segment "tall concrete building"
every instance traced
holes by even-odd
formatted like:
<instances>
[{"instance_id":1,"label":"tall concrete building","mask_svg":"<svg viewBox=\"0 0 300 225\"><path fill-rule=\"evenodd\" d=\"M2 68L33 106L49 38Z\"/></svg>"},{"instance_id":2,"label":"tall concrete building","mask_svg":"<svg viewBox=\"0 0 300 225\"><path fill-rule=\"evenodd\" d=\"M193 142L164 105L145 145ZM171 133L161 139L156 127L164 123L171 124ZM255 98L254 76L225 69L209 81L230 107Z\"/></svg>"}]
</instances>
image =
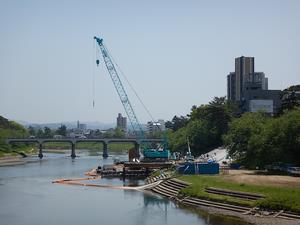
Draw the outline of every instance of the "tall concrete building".
<instances>
[{"instance_id":1,"label":"tall concrete building","mask_svg":"<svg viewBox=\"0 0 300 225\"><path fill-rule=\"evenodd\" d=\"M77 130L85 131L87 129L87 125L79 122L78 120L77 123Z\"/></svg>"},{"instance_id":2,"label":"tall concrete building","mask_svg":"<svg viewBox=\"0 0 300 225\"><path fill-rule=\"evenodd\" d=\"M118 113L117 122L117 128L119 128L124 131L127 131L127 118L122 116L122 114L120 113Z\"/></svg>"},{"instance_id":3,"label":"tall concrete building","mask_svg":"<svg viewBox=\"0 0 300 225\"><path fill-rule=\"evenodd\" d=\"M242 56L235 59L235 100L238 101L242 100L243 88L246 81L246 75L253 74L254 72L254 57L246 57Z\"/></svg>"},{"instance_id":4,"label":"tall concrete building","mask_svg":"<svg viewBox=\"0 0 300 225\"><path fill-rule=\"evenodd\" d=\"M242 56L235 59L235 72L231 72L227 77L227 96L228 100L234 101L238 103L242 113L248 111L253 112L262 110L272 114L277 112L280 107L281 103L280 96L280 90L268 90L268 79L263 72L255 72L254 61L254 57L246 57Z\"/></svg>"},{"instance_id":5,"label":"tall concrete building","mask_svg":"<svg viewBox=\"0 0 300 225\"><path fill-rule=\"evenodd\" d=\"M236 80L235 72L230 72L229 76L228 74L227 77L227 98L230 100L235 101L236 99L236 83L235 78Z\"/></svg>"},{"instance_id":6,"label":"tall concrete building","mask_svg":"<svg viewBox=\"0 0 300 225\"><path fill-rule=\"evenodd\" d=\"M246 57L242 56L235 59L235 72L231 72L227 77L227 99L234 101L244 101L244 95L245 91L250 90L268 90L268 80L263 72L255 72L254 65L255 65L254 61L254 57Z\"/></svg>"}]
</instances>

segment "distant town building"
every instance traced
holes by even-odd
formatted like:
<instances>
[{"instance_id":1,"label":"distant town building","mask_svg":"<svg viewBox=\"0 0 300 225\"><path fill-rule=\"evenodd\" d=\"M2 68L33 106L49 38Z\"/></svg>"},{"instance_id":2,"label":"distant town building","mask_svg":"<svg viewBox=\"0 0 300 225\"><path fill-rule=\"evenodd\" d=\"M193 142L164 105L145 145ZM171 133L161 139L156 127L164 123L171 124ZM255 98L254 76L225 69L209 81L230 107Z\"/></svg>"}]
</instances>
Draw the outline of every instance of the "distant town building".
<instances>
[{"instance_id":1,"label":"distant town building","mask_svg":"<svg viewBox=\"0 0 300 225\"><path fill-rule=\"evenodd\" d=\"M150 121L147 124L147 129L149 133L153 133L161 131L164 131L165 129L165 124L164 120L161 119L155 122L154 120L154 122Z\"/></svg>"},{"instance_id":2,"label":"distant town building","mask_svg":"<svg viewBox=\"0 0 300 225\"><path fill-rule=\"evenodd\" d=\"M118 128L124 131L127 131L127 118L122 116L122 114L120 113L118 113L117 122L117 128Z\"/></svg>"},{"instance_id":3,"label":"distant town building","mask_svg":"<svg viewBox=\"0 0 300 225\"><path fill-rule=\"evenodd\" d=\"M268 79L263 72L255 72L255 64L254 57L246 57L242 56L235 59L235 72L230 72L227 76L227 96L228 100L234 101L238 103L242 112L250 111L251 112L259 111L263 110L264 111L272 114L278 112L281 105L280 95L281 91L279 90L268 90Z\"/></svg>"},{"instance_id":4,"label":"distant town building","mask_svg":"<svg viewBox=\"0 0 300 225\"><path fill-rule=\"evenodd\" d=\"M87 125L85 124L80 124L79 120L78 122L77 120L77 129L81 131L85 131L87 129Z\"/></svg>"}]
</instances>

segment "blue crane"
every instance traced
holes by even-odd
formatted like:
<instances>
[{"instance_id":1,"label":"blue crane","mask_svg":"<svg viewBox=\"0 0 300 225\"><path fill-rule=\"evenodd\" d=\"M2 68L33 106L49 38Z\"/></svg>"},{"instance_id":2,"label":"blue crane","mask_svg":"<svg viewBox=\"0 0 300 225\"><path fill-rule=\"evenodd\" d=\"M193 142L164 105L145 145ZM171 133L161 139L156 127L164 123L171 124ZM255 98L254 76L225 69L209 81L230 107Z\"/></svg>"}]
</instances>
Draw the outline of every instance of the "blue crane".
<instances>
[{"instance_id":1,"label":"blue crane","mask_svg":"<svg viewBox=\"0 0 300 225\"><path fill-rule=\"evenodd\" d=\"M127 95L127 94L121 81L117 71L107 49L103 43L103 39L96 37L94 37L94 38L98 44L100 49L107 69L117 92L124 108L128 117L133 130L136 134L139 140L143 140L145 136L141 125L135 113ZM143 153L145 158L152 160L160 159L167 160L169 157L169 150L166 149L167 145L166 136L164 138L164 146L163 151L156 151L153 149L144 149ZM97 66L99 65L99 61L97 58L96 62Z\"/></svg>"},{"instance_id":2,"label":"blue crane","mask_svg":"<svg viewBox=\"0 0 300 225\"><path fill-rule=\"evenodd\" d=\"M94 38L98 44L100 49L103 56L104 61L111 78L117 92L125 110L128 117L133 130L135 132L139 139L143 139L144 137L144 132L140 123L135 113L127 95L123 85L121 81L117 71L112 61L111 57L110 57L106 48L103 43L103 39L96 37L94 37ZM96 60L97 66L99 65L99 60Z\"/></svg>"}]
</instances>

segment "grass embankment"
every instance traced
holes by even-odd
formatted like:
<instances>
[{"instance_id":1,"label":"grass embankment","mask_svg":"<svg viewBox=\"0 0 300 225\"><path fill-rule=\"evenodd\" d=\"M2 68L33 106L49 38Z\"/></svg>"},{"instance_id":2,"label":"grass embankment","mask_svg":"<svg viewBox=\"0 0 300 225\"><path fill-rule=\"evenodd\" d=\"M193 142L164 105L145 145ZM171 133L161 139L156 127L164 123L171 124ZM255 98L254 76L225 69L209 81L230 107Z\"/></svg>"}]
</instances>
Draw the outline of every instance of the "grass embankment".
<instances>
[{"instance_id":1,"label":"grass embankment","mask_svg":"<svg viewBox=\"0 0 300 225\"><path fill-rule=\"evenodd\" d=\"M191 183L191 185L180 192L183 194L203 199L207 199L216 201L221 202L231 203L241 205L252 206L250 207L258 206L262 208L272 209L277 210L284 210L289 211L300 212L300 189L298 188L275 187L254 185L234 183L223 180L221 175L212 176L196 175L189 175L178 177L182 180ZM266 196L266 198L258 200L244 200L239 198L228 196L207 193L205 190L206 187L211 187L231 190L236 191L247 192L261 194Z\"/></svg>"},{"instance_id":2,"label":"grass embankment","mask_svg":"<svg viewBox=\"0 0 300 225\"><path fill-rule=\"evenodd\" d=\"M2 146L0 145L0 158L3 157L11 156L15 156L20 155L17 153L22 153L27 155L36 154L37 152L37 147L36 149L34 145L30 145L21 144L17 145L14 145L8 149L6 148L1 148Z\"/></svg>"},{"instance_id":3,"label":"grass embankment","mask_svg":"<svg viewBox=\"0 0 300 225\"><path fill-rule=\"evenodd\" d=\"M27 154L25 155L34 153L34 145L28 144L15 144L11 145L6 143L6 139L11 137L20 138L28 137L29 135L25 127L13 121L9 121L9 120L1 116L0 117L0 157L13 156L17 155L16 151L17 152L23 153Z\"/></svg>"}]
</instances>

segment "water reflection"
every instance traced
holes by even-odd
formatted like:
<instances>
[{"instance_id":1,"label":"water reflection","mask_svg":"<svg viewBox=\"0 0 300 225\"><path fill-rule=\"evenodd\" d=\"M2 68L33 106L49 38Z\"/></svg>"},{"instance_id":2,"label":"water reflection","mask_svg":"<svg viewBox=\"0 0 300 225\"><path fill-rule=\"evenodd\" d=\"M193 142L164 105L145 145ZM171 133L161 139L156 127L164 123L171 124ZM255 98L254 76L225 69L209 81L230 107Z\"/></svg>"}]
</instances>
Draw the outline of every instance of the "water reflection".
<instances>
[{"instance_id":1,"label":"water reflection","mask_svg":"<svg viewBox=\"0 0 300 225\"><path fill-rule=\"evenodd\" d=\"M216 225L220 224L225 225L250 225L250 223L248 223L239 218L234 217L230 216L224 216L215 214L211 214L193 207L188 206L184 205L179 205L179 207L183 210L185 210L195 214L198 215L199 218L204 219L206 225Z\"/></svg>"},{"instance_id":2,"label":"water reflection","mask_svg":"<svg viewBox=\"0 0 300 225\"><path fill-rule=\"evenodd\" d=\"M143 201L144 199L144 205L145 207L150 206L160 206L158 207L164 206L164 207L168 204L170 204L170 201L166 198L155 195L149 192L150 193L145 192L143 198L144 196Z\"/></svg>"},{"instance_id":3,"label":"water reflection","mask_svg":"<svg viewBox=\"0 0 300 225\"><path fill-rule=\"evenodd\" d=\"M174 211L181 210L180 213L183 212L187 215L189 215L191 219L196 216L197 218L197 224L206 225L249 225L249 223L245 222L238 218L226 216L210 214L202 210L191 207L173 202L168 199L148 191L143 192L143 204L140 208L140 212L138 215L147 220L152 220L159 217L159 221L164 221L164 224L171 224L168 218L173 217ZM130 190L124 190L124 195L129 199L136 195L136 191ZM135 223L136 224L144 224L140 217L137 217ZM177 222L176 224L181 224Z\"/></svg>"}]
</instances>

